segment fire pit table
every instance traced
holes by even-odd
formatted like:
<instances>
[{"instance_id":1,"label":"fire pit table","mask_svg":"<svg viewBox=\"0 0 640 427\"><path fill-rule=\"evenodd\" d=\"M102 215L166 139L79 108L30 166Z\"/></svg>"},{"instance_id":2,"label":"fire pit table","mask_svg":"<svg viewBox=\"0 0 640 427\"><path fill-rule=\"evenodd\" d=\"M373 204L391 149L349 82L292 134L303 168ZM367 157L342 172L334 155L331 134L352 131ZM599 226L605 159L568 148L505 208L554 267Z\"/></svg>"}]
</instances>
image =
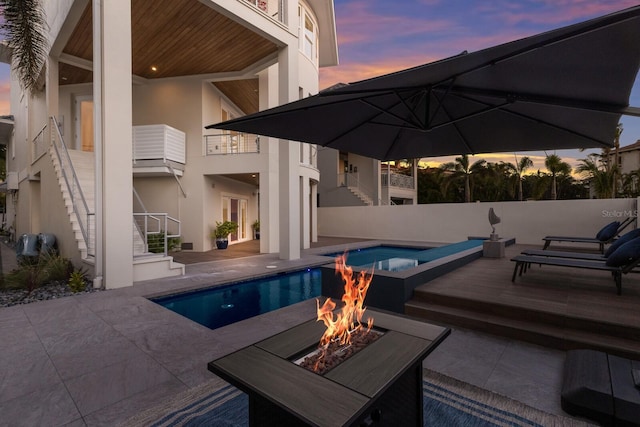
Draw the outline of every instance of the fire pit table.
<instances>
[{"instance_id":1,"label":"fire pit table","mask_svg":"<svg viewBox=\"0 0 640 427\"><path fill-rule=\"evenodd\" d=\"M248 394L250 426L276 426L343 426L357 425L396 426L423 425L422 361L451 331L446 328L368 308L366 315L375 319L375 329L383 333L381 337L321 376L293 362L317 348L319 338L325 329L323 324L313 319L209 363L208 369Z\"/></svg>"}]
</instances>

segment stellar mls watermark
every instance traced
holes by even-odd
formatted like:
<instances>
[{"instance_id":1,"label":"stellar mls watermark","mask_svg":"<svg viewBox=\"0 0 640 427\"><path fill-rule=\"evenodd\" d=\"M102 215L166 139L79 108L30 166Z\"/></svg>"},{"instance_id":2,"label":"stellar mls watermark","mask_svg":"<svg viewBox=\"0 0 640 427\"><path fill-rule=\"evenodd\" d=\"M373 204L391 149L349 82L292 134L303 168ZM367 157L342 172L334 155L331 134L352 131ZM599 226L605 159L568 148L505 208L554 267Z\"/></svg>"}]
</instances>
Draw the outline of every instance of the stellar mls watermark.
<instances>
[{"instance_id":1,"label":"stellar mls watermark","mask_svg":"<svg viewBox=\"0 0 640 427\"><path fill-rule=\"evenodd\" d=\"M602 210L602 217L609 218L634 217L637 217L638 211L639 210Z\"/></svg>"}]
</instances>

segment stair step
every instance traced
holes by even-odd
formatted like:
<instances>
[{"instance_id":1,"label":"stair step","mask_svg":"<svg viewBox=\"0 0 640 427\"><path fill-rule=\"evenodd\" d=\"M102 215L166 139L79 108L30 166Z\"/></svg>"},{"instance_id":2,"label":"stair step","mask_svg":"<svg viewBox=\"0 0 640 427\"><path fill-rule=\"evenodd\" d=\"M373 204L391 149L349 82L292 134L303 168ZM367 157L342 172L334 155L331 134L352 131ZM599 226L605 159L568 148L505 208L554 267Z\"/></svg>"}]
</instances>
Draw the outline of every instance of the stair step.
<instances>
[{"instance_id":1,"label":"stair step","mask_svg":"<svg viewBox=\"0 0 640 427\"><path fill-rule=\"evenodd\" d=\"M405 304L405 314L434 322L470 329L482 331L491 334L508 337L541 345L566 350L578 348L587 348L605 351L625 357L640 358L640 341L633 338L635 331L631 330L630 335L626 337L610 335L600 327L590 330L582 330L537 320L526 320L498 315L491 311L485 312L421 301L414 299Z\"/></svg>"},{"instance_id":2,"label":"stair step","mask_svg":"<svg viewBox=\"0 0 640 427\"><path fill-rule=\"evenodd\" d=\"M462 297L447 295L416 289L412 302L438 305L460 309L468 312L487 313L513 321L525 321L534 322L560 328L570 328L577 331L589 331L597 330L601 333L620 338L640 341L640 324L632 328L627 324L618 324L611 322L605 322L601 319L597 320L576 315L570 316L563 312L555 312L544 306L533 307L529 306L518 306L501 302L494 297L490 300L483 301L476 299L469 299Z\"/></svg>"}]
</instances>

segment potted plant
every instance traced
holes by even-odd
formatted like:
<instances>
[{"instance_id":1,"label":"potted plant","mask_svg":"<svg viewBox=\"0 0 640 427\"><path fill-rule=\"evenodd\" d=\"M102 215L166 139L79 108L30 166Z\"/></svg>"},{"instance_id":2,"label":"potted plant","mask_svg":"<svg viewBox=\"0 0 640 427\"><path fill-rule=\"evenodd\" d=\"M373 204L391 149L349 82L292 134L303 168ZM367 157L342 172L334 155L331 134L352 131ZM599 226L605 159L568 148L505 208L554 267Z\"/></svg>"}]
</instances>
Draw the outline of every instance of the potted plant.
<instances>
[{"instance_id":1,"label":"potted plant","mask_svg":"<svg viewBox=\"0 0 640 427\"><path fill-rule=\"evenodd\" d=\"M260 239L260 221L256 219L253 223L252 226L254 233L255 239L258 240Z\"/></svg>"},{"instance_id":2,"label":"potted plant","mask_svg":"<svg viewBox=\"0 0 640 427\"><path fill-rule=\"evenodd\" d=\"M217 249L226 249L228 246L228 238L229 234L234 233L238 230L238 224L233 221L228 221L220 222L216 221L216 226L212 232L210 237L215 238L216 244Z\"/></svg>"}]
</instances>

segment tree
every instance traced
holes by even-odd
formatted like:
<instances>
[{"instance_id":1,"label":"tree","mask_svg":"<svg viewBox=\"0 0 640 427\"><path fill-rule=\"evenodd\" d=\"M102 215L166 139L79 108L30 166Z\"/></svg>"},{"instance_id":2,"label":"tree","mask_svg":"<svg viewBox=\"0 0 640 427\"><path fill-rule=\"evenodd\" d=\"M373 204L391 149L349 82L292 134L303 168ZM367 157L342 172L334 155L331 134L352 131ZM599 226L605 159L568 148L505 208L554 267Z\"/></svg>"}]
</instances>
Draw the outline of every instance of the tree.
<instances>
[{"instance_id":1,"label":"tree","mask_svg":"<svg viewBox=\"0 0 640 427\"><path fill-rule=\"evenodd\" d=\"M455 159L454 168L458 175L462 175L464 178L464 188L465 202L468 203L471 201L471 177L472 173L479 170L486 164L486 160L479 160L470 165L468 154L463 154L463 155Z\"/></svg>"},{"instance_id":2,"label":"tree","mask_svg":"<svg viewBox=\"0 0 640 427\"><path fill-rule=\"evenodd\" d=\"M616 187L614 183L616 179L617 163L612 167L607 167L607 162L602 160L604 159L597 154L590 154L586 159L579 159L580 163L576 169L577 172L586 176L594 190L597 198L611 198L615 196L613 192Z\"/></svg>"},{"instance_id":3,"label":"tree","mask_svg":"<svg viewBox=\"0 0 640 427\"><path fill-rule=\"evenodd\" d=\"M45 14L40 0L0 0L0 9L4 18L4 22L0 27L8 41L8 46L12 52L12 69L17 73L18 79L23 89L27 92L31 92L38 88L40 77L48 55L48 43Z\"/></svg>"},{"instance_id":4,"label":"tree","mask_svg":"<svg viewBox=\"0 0 640 427\"><path fill-rule=\"evenodd\" d=\"M522 182L524 173L529 169L533 167L533 162L528 156L522 156L519 161L516 156L516 164L512 167L514 167L515 172L518 182L518 200L523 201L523 189Z\"/></svg>"},{"instance_id":5,"label":"tree","mask_svg":"<svg viewBox=\"0 0 640 427\"><path fill-rule=\"evenodd\" d=\"M571 168L569 164L562 161L560 157L555 154L547 156L545 160L545 165L547 169L551 174L552 181L551 182L551 199L556 201L557 197L557 176L560 174L570 174Z\"/></svg>"}]
</instances>

